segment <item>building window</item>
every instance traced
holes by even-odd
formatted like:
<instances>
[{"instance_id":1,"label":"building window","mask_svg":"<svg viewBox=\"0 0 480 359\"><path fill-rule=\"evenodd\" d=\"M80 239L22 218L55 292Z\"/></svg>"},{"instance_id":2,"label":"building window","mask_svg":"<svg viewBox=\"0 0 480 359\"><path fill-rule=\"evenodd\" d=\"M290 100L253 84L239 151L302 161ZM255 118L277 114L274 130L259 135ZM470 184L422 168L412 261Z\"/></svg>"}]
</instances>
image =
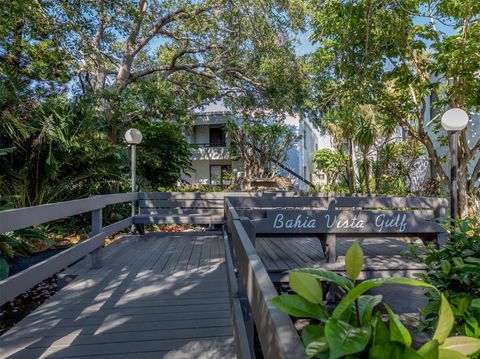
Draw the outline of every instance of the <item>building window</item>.
<instances>
[{"instance_id":1,"label":"building window","mask_svg":"<svg viewBox=\"0 0 480 359\"><path fill-rule=\"evenodd\" d=\"M303 130L303 143L304 149L307 149L307 135L306 130Z\"/></svg>"},{"instance_id":2,"label":"building window","mask_svg":"<svg viewBox=\"0 0 480 359\"><path fill-rule=\"evenodd\" d=\"M220 186L231 185L233 176L232 171L232 166L230 165L210 165L210 184L213 185L222 185Z\"/></svg>"},{"instance_id":3,"label":"building window","mask_svg":"<svg viewBox=\"0 0 480 359\"><path fill-rule=\"evenodd\" d=\"M225 139L225 134L222 128L220 127L210 127L209 131L209 145L213 147L225 147L226 142Z\"/></svg>"}]
</instances>

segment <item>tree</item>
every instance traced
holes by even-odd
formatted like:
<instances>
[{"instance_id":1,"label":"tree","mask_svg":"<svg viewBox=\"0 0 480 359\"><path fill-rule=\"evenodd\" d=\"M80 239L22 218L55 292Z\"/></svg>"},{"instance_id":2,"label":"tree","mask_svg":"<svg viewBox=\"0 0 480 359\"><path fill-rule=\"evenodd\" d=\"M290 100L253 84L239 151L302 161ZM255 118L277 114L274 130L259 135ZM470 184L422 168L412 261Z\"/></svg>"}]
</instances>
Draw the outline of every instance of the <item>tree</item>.
<instances>
[{"instance_id":1,"label":"tree","mask_svg":"<svg viewBox=\"0 0 480 359\"><path fill-rule=\"evenodd\" d=\"M283 73L295 72L296 64L291 45L290 31L302 25L302 5L297 2L269 0L258 1L242 0L239 4L220 0L188 1L173 2L167 1L125 0L103 1L70 1L54 2L37 0L33 2L49 24L60 27L66 33L62 44L78 61L76 68L80 90L84 92L90 90L101 96L97 109L104 115L112 142L118 142L120 131L131 122L131 117L117 112L115 101L142 79L169 83L174 93L180 93L190 100L191 109L207 101L233 95L248 94L250 98L254 98L253 92L262 94L262 98L280 93L273 91L271 84Z\"/></svg>"},{"instance_id":2,"label":"tree","mask_svg":"<svg viewBox=\"0 0 480 359\"><path fill-rule=\"evenodd\" d=\"M325 173L327 178L327 185L335 184L339 176L342 176L345 182L347 182L347 168L349 160L345 153L341 150L338 150L326 148L315 151L313 158L313 162L314 162L317 169Z\"/></svg>"},{"instance_id":3,"label":"tree","mask_svg":"<svg viewBox=\"0 0 480 359\"><path fill-rule=\"evenodd\" d=\"M337 88L339 94L348 94L348 98L359 104L373 104L384 114L399 124L409 136L424 145L438 176L446 187L450 189L450 182L443 166L444 161L434 142L445 144L445 135L440 131L439 116L434 117L430 123L426 121L427 98L433 99L433 107L438 113L447 106L464 108L469 112L475 111L480 95L480 84L478 55L480 47L480 27L478 20L480 13L480 4L476 1L443 0L434 2L424 0L394 1L367 0L353 1L331 0L312 10L314 33L313 37L320 45L313 61L318 65L317 84L329 84L326 89ZM466 214L468 206L468 196L473 190L480 174L480 161L469 172L468 167L480 150L480 138L469 145L465 130L458 139L460 144L458 177L459 185L459 207L462 217ZM321 95L324 102L330 102L333 92L323 91Z\"/></svg>"},{"instance_id":4,"label":"tree","mask_svg":"<svg viewBox=\"0 0 480 359\"><path fill-rule=\"evenodd\" d=\"M294 142L299 140L300 137L296 135L290 127L277 120L273 120L249 118L245 118L240 124L235 120L231 120L226 123L226 131L227 135L232 141L233 153L237 153L242 163L246 178L266 178L276 176L278 169L278 163L284 162L287 157L287 152Z\"/></svg>"},{"instance_id":5,"label":"tree","mask_svg":"<svg viewBox=\"0 0 480 359\"><path fill-rule=\"evenodd\" d=\"M143 178L147 180L152 190L157 190L161 187L173 187L184 171L189 169L191 165L191 155L192 145L187 144L181 124L169 122L149 121L142 123L139 127L144 136L144 138L139 148L139 173Z\"/></svg>"}]
</instances>

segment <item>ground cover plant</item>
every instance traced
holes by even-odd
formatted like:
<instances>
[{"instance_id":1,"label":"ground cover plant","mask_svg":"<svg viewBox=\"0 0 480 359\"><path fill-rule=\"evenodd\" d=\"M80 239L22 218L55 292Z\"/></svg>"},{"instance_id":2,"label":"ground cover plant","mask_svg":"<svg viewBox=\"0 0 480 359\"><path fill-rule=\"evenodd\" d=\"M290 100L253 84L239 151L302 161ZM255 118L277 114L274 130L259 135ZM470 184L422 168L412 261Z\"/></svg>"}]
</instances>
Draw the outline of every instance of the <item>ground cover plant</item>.
<instances>
[{"instance_id":1,"label":"ground cover plant","mask_svg":"<svg viewBox=\"0 0 480 359\"><path fill-rule=\"evenodd\" d=\"M373 279L357 282L358 277L363 267L363 252L356 241L347 252L345 260L347 277L322 269L298 269L290 271L290 287L297 294L283 294L271 300L279 309L296 318L312 318L311 323L303 328L301 334L308 358L322 358L335 359L339 358L402 359L419 359L423 358L450 359L475 357L480 350L480 339L463 336L450 336L455 320L454 314L446 296L431 284L417 280L400 277ZM440 304L438 312L438 323L431 339L418 349L412 348L412 335L387 304L382 302L383 296L364 294L370 289L388 284L401 284L429 288L437 292L440 298ZM322 282L334 283L347 293L333 310L329 311L324 302L324 292ZM388 316L388 323L384 322L380 309L382 304Z\"/></svg>"},{"instance_id":2,"label":"ground cover plant","mask_svg":"<svg viewBox=\"0 0 480 359\"><path fill-rule=\"evenodd\" d=\"M477 215L455 221L454 225L445 225L450 234L450 238L447 244L439 250L435 245L427 246L426 251L419 251L420 246L413 246L411 255L427 265L427 271L418 275L420 279L435 286L439 291L427 291L428 305L421 312L421 320L424 330L431 330L436 324L438 319L436 315L441 301L440 292L450 301L455 318L453 333L459 335L464 335L477 338L480 336L480 216Z\"/></svg>"}]
</instances>

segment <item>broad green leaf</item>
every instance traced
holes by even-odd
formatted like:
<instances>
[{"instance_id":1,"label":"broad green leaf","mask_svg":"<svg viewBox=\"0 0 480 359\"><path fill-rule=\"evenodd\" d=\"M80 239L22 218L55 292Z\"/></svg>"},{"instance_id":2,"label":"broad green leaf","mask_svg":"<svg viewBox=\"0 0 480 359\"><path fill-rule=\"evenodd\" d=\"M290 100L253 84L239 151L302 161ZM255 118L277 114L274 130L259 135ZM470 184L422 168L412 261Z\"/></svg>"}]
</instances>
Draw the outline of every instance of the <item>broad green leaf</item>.
<instances>
[{"instance_id":1,"label":"broad green leaf","mask_svg":"<svg viewBox=\"0 0 480 359\"><path fill-rule=\"evenodd\" d=\"M9 265L7 261L4 258L0 257L0 280L6 279L8 277L9 273Z\"/></svg>"},{"instance_id":2,"label":"broad green leaf","mask_svg":"<svg viewBox=\"0 0 480 359\"><path fill-rule=\"evenodd\" d=\"M332 314L332 318L339 319L344 312L348 310L356 299L365 292L370 289L381 286L387 284L399 284L424 287L436 289L433 285L420 281L408 278L399 277L397 278L381 278L368 280L364 281L351 290L342 300L335 309Z\"/></svg>"},{"instance_id":3,"label":"broad green leaf","mask_svg":"<svg viewBox=\"0 0 480 359\"><path fill-rule=\"evenodd\" d=\"M324 327L322 327L318 325L311 324L306 326L302 329L302 340L305 346L307 346L312 342L319 340L323 337L324 337Z\"/></svg>"},{"instance_id":4,"label":"broad green leaf","mask_svg":"<svg viewBox=\"0 0 480 359\"><path fill-rule=\"evenodd\" d=\"M358 298L358 303L361 319L362 317L362 323L365 323L370 322L373 310L376 305L380 304L384 296L380 295L363 295Z\"/></svg>"},{"instance_id":5,"label":"broad green leaf","mask_svg":"<svg viewBox=\"0 0 480 359\"><path fill-rule=\"evenodd\" d=\"M448 274L450 272L451 266L449 261L445 260L441 260L441 267L444 274Z\"/></svg>"},{"instance_id":6,"label":"broad green leaf","mask_svg":"<svg viewBox=\"0 0 480 359\"><path fill-rule=\"evenodd\" d=\"M322 305L314 304L301 297L297 295L282 295L277 297L273 298L271 302L279 309L284 312L292 316L299 318L312 318L324 321L328 319L329 315L325 308Z\"/></svg>"},{"instance_id":7,"label":"broad green leaf","mask_svg":"<svg viewBox=\"0 0 480 359\"><path fill-rule=\"evenodd\" d=\"M358 242L359 241L355 241L351 247L347 251L345 258L345 263L346 271L351 280L356 280L364 265L363 252Z\"/></svg>"},{"instance_id":8,"label":"broad green leaf","mask_svg":"<svg viewBox=\"0 0 480 359\"><path fill-rule=\"evenodd\" d=\"M480 310L480 298L476 298L471 301L471 306L472 308Z\"/></svg>"},{"instance_id":9,"label":"broad green leaf","mask_svg":"<svg viewBox=\"0 0 480 359\"><path fill-rule=\"evenodd\" d=\"M328 358L329 356L327 351L329 348L328 344L325 340L325 337L321 340L313 341L306 346L306 353L308 358L314 358L312 357L319 358L323 358L321 357ZM321 355L321 353L324 353L324 356Z\"/></svg>"},{"instance_id":10,"label":"broad green leaf","mask_svg":"<svg viewBox=\"0 0 480 359\"><path fill-rule=\"evenodd\" d=\"M329 359L336 359L351 354L358 353L365 349L369 341L371 333L370 325L358 328L356 328L345 322L331 318L326 322L325 329L325 334L326 340L330 348L330 352Z\"/></svg>"},{"instance_id":11,"label":"broad green leaf","mask_svg":"<svg viewBox=\"0 0 480 359\"><path fill-rule=\"evenodd\" d=\"M376 312L373 322L373 345L378 345L389 341L389 333L380 313L381 312Z\"/></svg>"},{"instance_id":12,"label":"broad green leaf","mask_svg":"<svg viewBox=\"0 0 480 359\"><path fill-rule=\"evenodd\" d=\"M439 354L438 359L469 359L468 357L461 353L451 350L439 348Z\"/></svg>"},{"instance_id":13,"label":"broad green leaf","mask_svg":"<svg viewBox=\"0 0 480 359\"><path fill-rule=\"evenodd\" d=\"M421 347L417 352L419 354L425 359L438 359L438 347L439 345L437 340L430 340Z\"/></svg>"},{"instance_id":14,"label":"broad green leaf","mask_svg":"<svg viewBox=\"0 0 480 359\"><path fill-rule=\"evenodd\" d=\"M375 346L370 349L368 358L371 359L424 359L420 355L411 348L402 343L393 341L392 342L388 342Z\"/></svg>"},{"instance_id":15,"label":"broad green leaf","mask_svg":"<svg viewBox=\"0 0 480 359\"><path fill-rule=\"evenodd\" d=\"M464 266L465 264L462 258L460 257L455 257L452 259L456 267L460 267L460 268Z\"/></svg>"},{"instance_id":16,"label":"broad green leaf","mask_svg":"<svg viewBox=\"0 0 480 359\"><path fill-rule=\"evenodd\" d=\"M468 309L468 308L470 304L470 298L465 296L461 296L456 303L456 306L451 309L453 310L455 315L459 316L463 316Z\"/></svg>"},{"instance_id":17,"label":"broad green leaf","mask_svg":"<svg viewBox=\"0 0 480 359\"><path fill-rule=\"evenodd\" d=\"M464 258L464 260L465 262L474 263L480 264L480 258L472 257L466 257L468 258Z\"/></svg>"},{"instance_id":18,"label":"broad green leaf","mask_svg":"<svg viewBox=\"0 0 480 359\"><path fill-rule=\"evenodd\" d=\"M437 327L434 334L433 339L436 339L441 345L449 335L452 329L454 322L454 316L452 310L448 301L442 293L441 300L439 316Z\"/></svg>"},{"instance_id":19,"label":"broad green leaf","mask_svg":"<svg viewBox=\"0 0 480 359\"><path fill-rule=\"evenodd\" d=\"M334 283L346 290L350 291L354 286L353 282L347 278L330 271L320 268L316 269L304 268L299 269L293 269L290 273L294 272L298 272L307 273L322 281L325 281Z\"/></svg>"},{"instance_id":20,"label":"broad green leaf","mask_svg":"<svg viewBox=\"0 0 480 359\"><path fill-rule=\"evenodd\" d=\"M323 299L323 291L318 279L307 273L297 272L290 272L290 281L289 281L291 289L304 298L313 303L317 304L322 303Z\"/></svg>"},{"instance_id":21,"label":"broad green leaf","mask_svg":"<svg viewBox=\"0 0 480 359\"><path fill-rule=\"evenodd\" d=\"M455 337L450 337L444 340L444 343L439 347L443 349L452 350L461 353L465 355L470 355L476 353L480 351L480 339L463 336L459 336Z\"/></svg>"},{"instance_id":22,"label":"broad green leaf","mask_svg":"<svg viewBox=\"0 0 480 359\"><path fill-rule=\"evenodd\" d=\"M473 317L468 317L463 327L464 327L465 334L470 337L473 337L478 338L480 335L480 330L477 319Z\"/></svg>"},{"instance_id":23,"label":"broad green leaf","mask_svg":"<svg viewBox=\"0 0 480 359\"><path fill-rule=\"evenodd\" d=\"M393 312L390 307L386 304L384 304L389 316L389 321L390 339L393 341L397 341L405 344L410 347L412 340L411 336L407 328L403 325L399 319Z\"/></svg>"}]
</instances>

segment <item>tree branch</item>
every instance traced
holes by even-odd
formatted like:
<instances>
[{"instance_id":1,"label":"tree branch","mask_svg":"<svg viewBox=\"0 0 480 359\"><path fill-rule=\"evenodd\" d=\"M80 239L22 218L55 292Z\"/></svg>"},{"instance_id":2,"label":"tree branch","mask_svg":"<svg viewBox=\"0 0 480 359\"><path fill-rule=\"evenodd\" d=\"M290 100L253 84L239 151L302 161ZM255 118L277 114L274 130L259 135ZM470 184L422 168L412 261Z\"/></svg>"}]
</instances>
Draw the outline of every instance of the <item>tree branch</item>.
<instances>
[{"instance_id":1,"label":"tree branch","mask_svg":"<svg viewBox=\"0 0 480 359\"><path fill-rule=\"evenodd\" d=\"M162 29L167 25L177 20L181 19L185 19L189 17L195 17L200 15L212 9L212 7L201 7L190 13L183 9L179 9L175 11L168 14L156 22L153 26L145 35L141 37L137 44L133 53L135 55L145 47L149 42L152 38L159 34Z\"/></svg>"}]
</instances>

